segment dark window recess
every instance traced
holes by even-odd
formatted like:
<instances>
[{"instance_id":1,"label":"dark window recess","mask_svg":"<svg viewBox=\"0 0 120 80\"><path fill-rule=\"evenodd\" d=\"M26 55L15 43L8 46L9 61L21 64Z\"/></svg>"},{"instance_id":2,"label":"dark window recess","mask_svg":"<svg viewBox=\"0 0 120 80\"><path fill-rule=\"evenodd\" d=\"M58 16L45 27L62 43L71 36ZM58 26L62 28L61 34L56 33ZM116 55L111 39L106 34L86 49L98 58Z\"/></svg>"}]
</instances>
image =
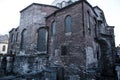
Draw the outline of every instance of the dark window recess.
<instances>
[{"instance_id":1,"label":"dark window recess","mask_svg":"<svg viewBox=\"0 0 120 80\"><path fill-rule=\"evenodd\" d=\"M91 30L90 21L90 14L88 10L87 15L87 23L88 33L91 34Z\"/></svg>"},{"instance_id":2,"label":"dark window recess","mask_svg":"<svg viewBox=\"0 0 120 80\"><path fill-rule=\"evenodd\" d=\"M56 32L56 23L57 22L53 21L51 29L51 35L54 36L55 36Z\"/></svg>"},{"instance_id":3,"label":"dark window recess","mask_svg":"<svg viewBox=\"0 0 120 80\"><path fill-rule=\"evenodd\" d=\"M4 45L2 49L2 51L5 51L6 50L6 46Z\"/></svg>"},{"instance_id":4,"label":"dark window recess","mask_svg":"<svg viewBox=\"0 0 120 80\"><path fill-rule=\"evenodd\" d=\"M18 32L16 35L16 43L18 39Z\"/></svg>"},{"instance_id":5,"label":"dark window recess","mask_svg":"<svg viewBox=\"0 0 120 80\"><path fill-rule=\"evenodd\" d=\"M12 51L10 51L10 54L12 54Z\"/></svg>"},{"instance_id":6,"label":"dark window recess","mask_svg":"<svg viewBox=\"0 0 120 80\"><path fill-rule=\"evenodd\" d=\"M26 45L27 35L27 31L25 30L24 29L21 35L21 49L25 49Z\"/></svg>"},{"instance_id":7,"label":"dark window recess","mask_svg":"<svg viewBox=\"0 0 120 80\"><path fill-rule=\"evenodd\" d=\"M11 38L11 42L14 42L14 35L12 33Z\"/></svg>"},{"instance_id":8,"label":"dark window recess","mask_svg":"<svg viewBox=\"0 0 120 80\"><path fill-rule=\"evenodd\" d=\"M47 50L47 30L45 29L40 29L38 32L38 51L41 51L42 52Z\"/></svg>"},{"instance_id":9,"label":"dark window recess","mask_svg":"<svg viewBox=\"0 0 120 80\"><path fill-rule=\"evenodd\" d=\"M7 61L6 57L3 57L1 64L1 68L5 73L6 71L7 65Z\"/></svg>"},{"instance_id":10,"label":"dark window recess","mask_svg":"<svg viewBox=\"0 0 120 80\"><path fill-rule=\"evenodd\" d=\"M64 68L62 67L63 68L59 68L57 72L57 80L65 80L64 77Z\"/></svg>"},{"instance_id":11,"label":"dark window recess","mask_svg":"<svg viewBox=\"0 0 120 80\"><path fill-rule=\"evenodd\" d=\"M99 61L99 51L97 51L97 58Z\"/></svg>"},{"instance_id":12,"label":"dark window recess","mask_svg":"<svg viewBox=\"0 0 120 80\"><path fill-rule=\"evenodd\" d=\"M61 55L66 55L67 53L67 47L65 46L61 46Z\"/></svg>"}]
</instances>

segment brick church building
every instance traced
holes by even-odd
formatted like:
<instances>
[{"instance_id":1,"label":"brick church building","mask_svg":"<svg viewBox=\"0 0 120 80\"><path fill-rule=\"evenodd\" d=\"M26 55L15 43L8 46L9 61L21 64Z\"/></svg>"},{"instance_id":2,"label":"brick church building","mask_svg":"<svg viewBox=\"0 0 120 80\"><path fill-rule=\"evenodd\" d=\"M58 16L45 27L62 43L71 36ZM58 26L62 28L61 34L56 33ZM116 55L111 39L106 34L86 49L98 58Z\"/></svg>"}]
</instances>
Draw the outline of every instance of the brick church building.
<instances>
[{"instance_id":1,"label":"brick church building","mask_svg":"<svg viewBox=\"0 0 120 80\"><path fill-rule=\"evenodd\" d=\"M13 28L9 33L9 39L8 54L13 55L8 59L10 59L9 64L6 68L8 72L12 72L16 74L22 75L26 75L25 78L33 79L38 80L38 79L43 80L116 80L115 63L115 56L116 54L115 49L114 30L114 26L109 26L106 21L104 14L104 12L98 6L92 7L87 0L55 0L52 5L50 5L34 3L30 5L21 11L20 12L21 16L20 19L20 23L18 27L17 28ZM40 76L35 76L38 75Z\"/></svg>"}]
</instances>

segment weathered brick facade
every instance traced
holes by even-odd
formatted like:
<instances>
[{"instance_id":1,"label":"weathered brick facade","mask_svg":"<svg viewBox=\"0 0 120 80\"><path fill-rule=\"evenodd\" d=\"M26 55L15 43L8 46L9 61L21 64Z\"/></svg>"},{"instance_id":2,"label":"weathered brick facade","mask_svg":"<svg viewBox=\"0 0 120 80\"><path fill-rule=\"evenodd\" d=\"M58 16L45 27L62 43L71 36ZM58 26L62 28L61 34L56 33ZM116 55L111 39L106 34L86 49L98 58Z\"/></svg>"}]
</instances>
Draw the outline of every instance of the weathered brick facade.
<instances>
[{"instance_id":1,"label":"weathered brick facade","mask_svg":"<svg viewBox=\"0 0 120 80\"><path fill-rule=\"evenodd\" d=\"M85 0L80 0L65 7L60 9L54 6L39 4L34 3L21 11L20 25L17 29L13 29L10 31L10 35L8 53L14 55L13 60L15 60L11 63L14 68L12 69L14 73L23 74L41 73L42 72L44 76L45 77L40 79L43 80L47 80L45 79L52 80L86 80L84 79L91 80L116 80L115 77L114 66L115 68L114 59L115 53L114 32L114 28L113 26L109 26L107 25L103 11L98 7L93 7ZM68 25L72 24L71 25L71 30L68 32L66 32L67 28L66 27L66 20L67 16L69 16L71 20ZM53 22L55 22L54 27L54 31L53 28Z\"/></svg>"},{"instance_id":2,"label":"weathered brick facade","mask_svg":"<svg viewBox=\"0 0 120 80\"><path fill-rule=\"evenodd\" d=\"M69 75L68 74L72 76L76 75L83 70L85 70L86 75L87 73L88 72L94 72L93 75L95 73L102 68L102 70L100 70L104 73L100 75L111 75L113 71L113 58L115 45L114 44L114 37L113 27L107 25L106 21L105 20L104 14L102 10L100 8L96 7L93 8L88 2L84 2L80 1L82 2L77 2L71 5L61 9L55 12L51 15L47 17L47 25L49 28L49 53L53 59L52 63L57 61L59 65L65 68L65 72L66 72L65 76ZM66 35L70 33L66 33L65 30L65 19L67 15L70 15L72 19L72 30L70 34L71 35ZM51 37L51 26L50 26L53 21L57 22L56 23L56 35L53 37ZM66 46L68 51L66 55L60 55L62 54L61 50L61 46ZM90 22L90 26L89 24L90 29L87 28L88 24L87 20L88 19L87 15L89 11ZM71 69L72 69L72 66L76 68L78 70L72 70L75 72L74 75ZM104 50L102 53L102 48L109 49L105 52L104 54ZM56 45L55 49L53 49L54 47L52 46ZM99 22L101 19L101 24L99 24ZM102 13L97 13L100 11ZM104 35L102 36L99 35ZM100 40L97 39L102 39ZM105 60L102 59L107 59ZM112 32L113 34L111 34ZM99 30L101 31L98 31ZM103 41L104 40L106 41ZM54 44L55 43L57 44ZM105 47L106 45L106 48ZM110 57L107 57L108 56Z\"/></svg>"},{"instance_id":3,"label":"weathered brick facade","mask_svg":"<svg viewBox=\"0 0 120 80\"><path fill-rule=\"evenodd\" d=\"M9 48L8 51L9 54L14 54L15 56L14 63L14 67L13 71L16 73L21 73L19 74L34 72L34 71L38 71L38 72L42 70L43 69L39 69L41 68L45 65L46 61L46 55L39 53L39 51L37 51L37 47L38 33L39 28L44 27L45 27L46 22L45 21L45 17L52 13L56 10L57 10L57 8L53 6L46 5L34 3L32 4L26 8L21 11L20 26L16 29L12 29L10 32ZM20 47L24 44L20 44L22 43L22 34L24 30L26 30L26 34L24 40L25 38L24 42L25 41L24 45L25 45L24 49L23 49Z\"/></svg>"}]
</instances>

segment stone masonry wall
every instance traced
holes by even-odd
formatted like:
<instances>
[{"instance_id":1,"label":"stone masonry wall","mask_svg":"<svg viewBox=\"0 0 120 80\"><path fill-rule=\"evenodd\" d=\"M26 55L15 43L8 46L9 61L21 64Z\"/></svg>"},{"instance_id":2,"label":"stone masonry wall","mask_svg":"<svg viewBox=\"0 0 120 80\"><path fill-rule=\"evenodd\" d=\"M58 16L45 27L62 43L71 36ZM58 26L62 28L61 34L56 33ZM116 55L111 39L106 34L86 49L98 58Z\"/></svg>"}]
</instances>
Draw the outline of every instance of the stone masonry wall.
<instances>
[{"instance_id":1,"label":"stone masonry wall","mask_svg":"<svg viewBox=\"0 0 120 80\"><path fill-rule=\"evenodd\" d=\"M16 73L23 74L28 73L35 72L39 71L38 72L43 70L43 66L47 65L46 64L46 55L41 55L37 49L38 32L38 29L42 27L46 27L45 17L50 14L54 12L54 11L58 9L57 8L52 6L40 4L34 3L32 4L26 8L21 11L20 26L19 25L18 43L19 51L17 52L20 52L15 54L16 56L14 62L14 72ZM26 30L26 36L25 34L26 38L25 39L26 43L24 43L25 47L24 49L21 49L21 38L22 38L21 36L22 32L25 28Z\"/></svg>"}]
</instances>

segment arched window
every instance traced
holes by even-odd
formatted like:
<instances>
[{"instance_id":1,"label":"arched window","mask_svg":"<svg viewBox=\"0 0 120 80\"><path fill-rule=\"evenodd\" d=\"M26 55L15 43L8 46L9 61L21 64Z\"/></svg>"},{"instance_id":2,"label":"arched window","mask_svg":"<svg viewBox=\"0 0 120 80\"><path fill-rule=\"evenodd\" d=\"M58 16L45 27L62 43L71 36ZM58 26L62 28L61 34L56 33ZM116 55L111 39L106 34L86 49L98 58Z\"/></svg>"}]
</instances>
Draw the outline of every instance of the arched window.
<instances>
[{"instance_id":1,"label":"arched window","mask_svg":"<svg viewBox=\"0 0 120 80\"><path fill-rule=\"evenodd\" d=\"M6 46L4 45L3 44L2 51L5 51L6 50Z\"/></svg>"},{"instance_id":2,"label":"arched window","mask_svg":"<svg viewBox=\"0 0 120 80\"><path fill-rule=\"evenodd\" d=\"M64 0L62 3L62 8L66 6L66 2Z\"/></svg>"},{"instance_id":3,"label":"arched window","mask_svg":"<svg viewBox=\"0 0 120 80\"><path fill-rule=\"evenodd\" d=\"M38 41L37 48L38 46L38 51L43 52L47 51L47 40L48 34L46 29L44 28L42 28L38 30Z\"/></svg>"},{"instance_id":4,"label":"arched window","mask_svg":"<svg viewBox=\"0 0 120 80\"><path fill-rule=\"evenodd\" d=\"M16 43L18 39L18 32L16 35Z\"/></svg>"},{"instance_id":5,"label":"arched window","mask_svg":"<svg viewBox=\"0 0 120 80\"><path fill-rule=\"evenodd\" d=\"M71 16L67 16L65 19L65 29L66 33L69 32L71 32L71 28L72 24Z\"/></svg>"},{"instance_id":6,"label":"arched window","mask_svg":"<svg viewBox=\"0 0 120 80\"><path fill-rule=\"evenodd\" d=\"M97 22L95 16L94 19L94 36L97 37L98 30L97 27Z\"/></svg>"},{"instance_id":7,"label":"arched window","mask_svg":"<svg viewBox=\"0 0 120 80\"><path fill-rule=\"evenodd\" d=\"M54 21L52 22L51 31L51 36L55 36L56 32L56 22Z\"/></svg>"},{"instance_id":8,"label":"arched window","mask_svg":"<svg viewBox=\"0 0 120 80\"><path fill-rule=\"evenodd\" d=\"M11 37L11 42L14 42L14 34L12 34Z\"/></svg>"},{"instance_id":9,"label":"arched window","mask_svg":"<svg viewBox=\"0 0 120 80\"><path fill-rule=\"evenodd\" d=\"M24 29L21 34L21 49L25 49L25 47L27 40L26 42L27 38L27 31L28 30Z\"/></svg>"},{"instance_id":10,"label":"arched window","mask_svg":"<svg viewBox=\"0 0 120 80\"><path fill-rule=\"evenodd\" d=\"M88 33L90 34L91 33L90 22L90 14L88 10L87 12L87 23Z\"/></svg>"}]
</instances>

